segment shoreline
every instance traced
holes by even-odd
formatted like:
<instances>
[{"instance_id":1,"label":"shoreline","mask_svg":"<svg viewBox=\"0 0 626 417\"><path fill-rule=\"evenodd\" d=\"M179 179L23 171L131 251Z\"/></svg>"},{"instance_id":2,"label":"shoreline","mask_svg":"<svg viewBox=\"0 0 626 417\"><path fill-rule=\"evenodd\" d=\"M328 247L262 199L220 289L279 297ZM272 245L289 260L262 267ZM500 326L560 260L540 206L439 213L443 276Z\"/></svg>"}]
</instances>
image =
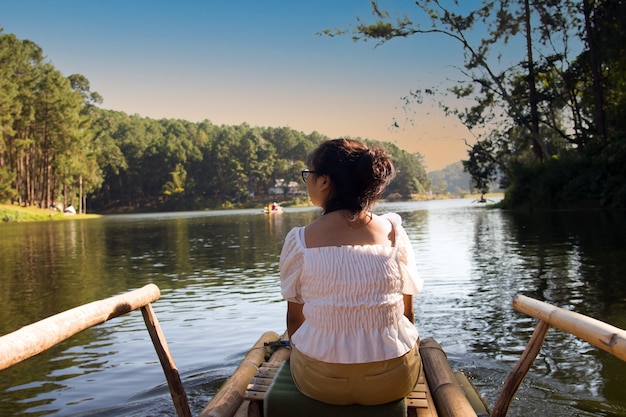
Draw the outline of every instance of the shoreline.
<instances>
[{"instance_id":1,"label":"shoreline","mask_svg":"<svg viewBox=\"0 0 626 417\"><path fill-rule=\"evenodd\" d=\"M36 222L41 221L58 221L76 219L86 219L103 217L99 214L67 214L49 209L43 209L36 207L24 207L12 204L0 204L0 223Z\"/></svg>"},{"instance_id":2,"label":"shoreline","mask_svg":"<svg viewBox=\"0 0 626 417\"><path fill-rule=\"evenodd\" d=\"M6 204L0 203L0 223L32 222L41 221L59 221L75 219L86 219L101 218L107 214L73 214L71 215L48 209L43 209L36 207L24 207L13 204ZM446 196L442 195L434 196L415 195L410 201L420 201L440 199L461 198L479 198L481 194L468 194L461 196ZM485 194L485 198L501 197L504 193L491 193ZM261 208L266 207L260 205L258 206ZM122 212L129 213L127 210Z\"/></svg>"}]
</instances>

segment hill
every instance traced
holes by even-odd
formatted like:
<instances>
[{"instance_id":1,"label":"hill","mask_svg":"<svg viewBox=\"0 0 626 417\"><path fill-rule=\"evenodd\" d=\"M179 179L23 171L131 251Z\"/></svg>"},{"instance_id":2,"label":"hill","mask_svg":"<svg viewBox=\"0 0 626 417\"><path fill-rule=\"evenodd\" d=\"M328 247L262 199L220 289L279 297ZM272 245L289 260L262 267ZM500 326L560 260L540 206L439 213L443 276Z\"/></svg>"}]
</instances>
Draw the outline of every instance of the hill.
<instances>
[{"instance_id":1,"label":"hill","mask_svg":"<svg viewBox=\"0 0 626 417\"><path fill-rule=\"evenodd\" d=\"M471 178L469 173L465 172L461 161L458 161L440 170L428 173L428 176L431 181L433 194L452 194L461 195L470 193L471 187Z\"/></svg>"},{"instance_id":2,"label":"hill","mask_svg":"<svg viewBox=\"0 0 626 417\"><path fill-rule=\"evenodd\" d=\"M463 195L475 193L472 183L470 174L464 171L463 165L461 161L458 161L440 170L427 173L432 185L431 187L433 194L444 194ZM498 182L493 182L490 186L490 192L501 192L503 191Z\"/></svg>"}]
</instances>

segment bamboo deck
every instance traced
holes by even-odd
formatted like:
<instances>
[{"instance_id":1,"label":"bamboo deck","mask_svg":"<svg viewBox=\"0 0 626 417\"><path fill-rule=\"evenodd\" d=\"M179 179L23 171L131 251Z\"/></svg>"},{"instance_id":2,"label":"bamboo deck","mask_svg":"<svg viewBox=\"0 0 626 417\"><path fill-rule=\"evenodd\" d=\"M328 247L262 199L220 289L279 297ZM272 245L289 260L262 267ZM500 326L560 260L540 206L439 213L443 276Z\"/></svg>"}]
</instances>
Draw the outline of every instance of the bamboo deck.
<instances>
[{"instance_id":1,"label":"bamboo deck","mask_svg":"<svg viewBox=\"0 0 626 417\"><path fill-rule=\"evenodd\" d=\"M428 384L424 376L421 372L419 378L412 392L406 397L407 411L408 417L437 417L432 396L429 391ZM244 401L257 402L254 407L262 408L260 402L263 400L268 389L282 362L264 362L247 387L244 396Z\"/></svg>"},{"instance_id":2,"label":"bamboo deck","mask_svg":"<svg viewBox=\"0 0 626 417\"><path fill-rule=\"evenodd\" d=\"M290 350L285 347L279 347L269 355L260 348L280 339L276 333L268 332L261 337L246 356L237 370L226 382L211 401L201 413L199 417L262 417L263 399L282 362L289 358ZM487 409L475 411L449 365L442 348L434 339L427 339L422 341L420 348L423 364L420 376L413 390L406 398L408 417L463 417L483 415ZM479 394L472 393L477 399ZM430 373L437 374L431 377Z\"/></svg>"}]
</instances>

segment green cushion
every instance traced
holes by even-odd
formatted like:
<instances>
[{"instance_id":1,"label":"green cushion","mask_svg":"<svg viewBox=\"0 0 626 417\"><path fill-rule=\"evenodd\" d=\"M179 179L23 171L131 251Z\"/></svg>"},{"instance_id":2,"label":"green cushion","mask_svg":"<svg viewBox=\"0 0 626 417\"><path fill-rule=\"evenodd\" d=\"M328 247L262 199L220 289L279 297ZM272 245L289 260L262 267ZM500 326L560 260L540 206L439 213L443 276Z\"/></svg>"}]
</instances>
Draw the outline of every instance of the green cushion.
<instances>
[{"instance_id":1,"label":"green cushion","mask_svg":"<svg viewBox=\"0 0 626 417\"><path fill-rule=\"evenodd\" d=\"M407 412L406 402L404 398L400 400L377 406L351 405L338 406L324 403L305 396L296 388L291 374L289 361L285 361L280 367L273 381L264 398L264 417L291 417L295 416L302 417L352 417L407 417Z\"/></svg>"}]
</instances>

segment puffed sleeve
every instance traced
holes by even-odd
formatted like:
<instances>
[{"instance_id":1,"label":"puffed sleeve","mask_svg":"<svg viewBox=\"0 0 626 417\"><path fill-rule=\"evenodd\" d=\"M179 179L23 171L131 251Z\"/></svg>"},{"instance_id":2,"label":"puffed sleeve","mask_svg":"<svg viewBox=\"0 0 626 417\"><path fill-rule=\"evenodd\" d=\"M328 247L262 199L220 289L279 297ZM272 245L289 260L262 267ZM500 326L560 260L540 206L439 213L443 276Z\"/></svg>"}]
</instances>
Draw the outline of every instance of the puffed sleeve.
<instances>
[{"instance_id":1,"label":"puffed sleeve","mask_svg":"<svg viewBox=\"0 0 626 417\"><path fill-rule=\"evenodd\" d=\"M423 287L423 280L418 274L415 255L411 242L403 226L401 217L395 213L391 213L384 216L393 224L395 232L396 244L398 248L398 261L402 277L402 294L413 295L419 293Z\"/></svg>"},{"instance_id":2,"label":"puffed sleeve","mask_svg":"<svg viewBox=\"0 0 626 417\"><path fill-rule=\"evenodd\" d=\"M300 289L300 278L302 271L304 255L302 246L299 240L299 227L291 229L285 239L281 253L279 262L281 286L281 292L284 298L288 301L294 302L302 304L303 302Z\"/></svg>"}]
</instances>

